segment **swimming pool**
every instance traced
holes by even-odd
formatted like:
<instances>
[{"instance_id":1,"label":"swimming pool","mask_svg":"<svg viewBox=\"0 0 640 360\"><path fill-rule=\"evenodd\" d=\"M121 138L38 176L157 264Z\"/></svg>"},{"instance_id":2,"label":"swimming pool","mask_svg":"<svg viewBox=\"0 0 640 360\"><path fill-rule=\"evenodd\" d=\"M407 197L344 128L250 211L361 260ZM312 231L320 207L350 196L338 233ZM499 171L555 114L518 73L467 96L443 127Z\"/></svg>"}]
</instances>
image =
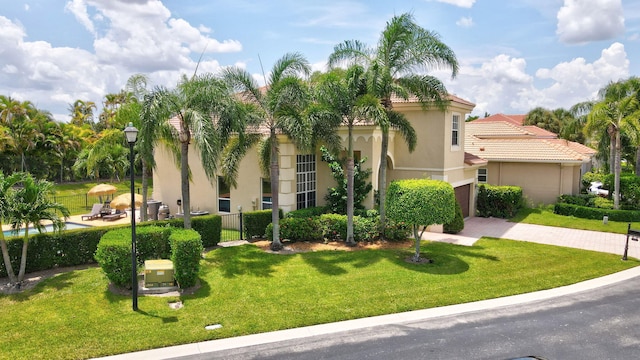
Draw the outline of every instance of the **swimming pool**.
<instances>
[{"instance_id":1,"label":"swimming pool","mask_svg":"<svg viewBox=\"0 0 640 360\"><path fill-rule=\"evenodd\" d=\"M64 230L70 230L74 229L87 228L92 226L83 224L71 222L66 222ZM17 233L12 230L7 230L3 231L5 237L14 236L23 236L25 229L23 228ZM53 230L52 225L44 225L44 232L48 232ZM39 232L34 228L29 227L29 234L36 234Z\"/></svg>"}]
</instances>

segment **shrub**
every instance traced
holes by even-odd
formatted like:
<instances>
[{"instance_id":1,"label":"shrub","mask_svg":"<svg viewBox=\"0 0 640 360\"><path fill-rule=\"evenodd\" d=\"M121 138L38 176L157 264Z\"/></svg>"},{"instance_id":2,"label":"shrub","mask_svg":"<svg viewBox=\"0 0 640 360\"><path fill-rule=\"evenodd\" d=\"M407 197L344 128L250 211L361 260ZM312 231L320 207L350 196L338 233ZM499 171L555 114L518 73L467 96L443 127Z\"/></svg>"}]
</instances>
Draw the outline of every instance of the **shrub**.
<instances>
[{"instance_id":1,"label":"shrub","mask_svg":"<svg viewBox=\"0 0 640 360\"><path fill-rule=\"evenodd\" d=\"M411 235L411 226L403 222L397 222L389 220L383 230L383 238L389 241L403 241L408 239Z\"/></svg>"},{"instance_id":2,"label":"shrub","mask_svg":"<svg viewBox=\"0 0 640 360\"><path fill-rule=\"evenodd\" d=\"M279 223L280 229L280 240L287 239L291 241L316 241L322 239L322 229L317 217L312 218L287 218L281 219ZM272 236L273 230L273 224L270 223L267 227L266 232L266 237L271 241L273 240Z\"/></svg>"},{"instance_id":3,"label":"shrub","mask_svg":"<svg viewBox=\"0 0 640 360\"><path fill-rule=\"evenodd\" d=\"M587 192L586 191L590 186L591 182L602 182L604 185L607 174L600 172L588 172L583 175L581 180L582 186L583 191Z\"/></svg>"},{"instance_id":4,"label":"shrub","mask_svg":"<svg viewBox=\"0 0 640 360\"><path fill-rule=\"evenodd\" d=\"M136 243L137 257L144 260L153 259L167 259L170 257L171 251L168 239L172 230L170 227L150 226L145 226L143 227L136 228ZM130 229L127 229L130 235Z\"/></svg>"},{"instance_id":5,"label":"shrub","mask_svg":"<svg viewBox=\"0 0 640 360\"><path fill-rule=\"evenodd\" d=\"M613 200L608 199L600 197L595 197L589 204L596 208L607 209L612 209L614 208L614 204Z\"/></svg>"},{"instance_id":6,"label":"shrub","mask_svg":"<svg viewBox=\"0 0 640 360\"><path fill-rule=\"evenodd\" d=\"M508 218L514 216L522 206L523 202L523 196L521 187L511 186L495 186L482 184L480 185L477 200L477 210L478 216L485 217L491 217Z\"/></svg>"},{"instance_id":7,"label":"shrub","mask_svg":"<svg viewBox=\"0 0 640 360\"><path fill-rule=\"evenodd\" d=\"M311 207L292 211L288 212L285 217L288 218L308 218L312 217L319 216L326 213L327 208L320 206L316 206L318 207Z\"/></svg>"},{"instance_id":8,"label":"shrub","mask_svg":"<svg viewBox=\"0 0 640 360\"><path fill-rule=\"evenodd\" d=\"M180 288L187 288L196 285L203 249L202 242L200 234L194 230L176 229L171 232L169 238L172 253L171 257L174 267L175 278Z\"/></svg>"},{"instance_id":9,"label":"shrub","mask_svg":"<svg viewBox=\"0 0 640 360\"><path fill-rule=\"evenodd\" d=\"M132 286L131 281L132 266L131 249L131 233L130 229L123 228L110 231L104 234L99 243L95 254L95 258L100 265L109 280L117 286L130 288Z\"/></svg>"},{"instance_id":10,"label":"shrub","mask_svg":"<svg viewBox=\"0 0 640 360\"><path fill-rule=\"evenodd\" d=\"M97 228L78 229L59 232L54 232L30 235L29 240L29 251L27 254L26 273L50 269L56 267L63 267L94 263L94 255L101 236L110 229L95 227ZM14 270L19 267L20 258L22 246L22 237L10 237L6 239L9 254ZM7 276L3 258L0 256L0 277Z\"/></svg>"},{"instance_id":11,"label":"shrub","mask_svg":"<svg viewBox=\"0 0 640 360\"><path fill-rule=\"evenodd\" d=\"M558 202L563 203L572 204L582 206L589 206L590 202L597 196L595 195L587 194L573 195L563 194L558 197Z\"/></svg>"},{"instance_id":12,"label":"shrub","mask_svg":"<svg viewBox=\"0 0 640 360\"><path fill-rule=\"evenodd\" d=\"M604 209L587 207L567 204L558 203L554 205L554 213L561 215L578 217L579 218L601 220L606 215L611 221L628 222L633 222L640 218L640 211L636 210L624 210Z\"/></svg>"},{"instance_id":13,"label":"shrub","mask_svg":"<svg viewBox=\"0 0 640 360\"><path fill-rule=\"evenodd\" d=\"M268 234L267 226L272 222L272 210L259 210L257 211L252 211L243 213L243 229L245 238L250 239L254 237L258 237L261 238ZM282 212L280 209L279 214L279 218L282 219Z\"/></svg>"},{"instance_id":14,"label":"shrub","mask_svg":"<svg viewBox=\"0 0 640 360\"><path fill-rule=\"evenodd\" d=\"M333 213L342 214L347 214L347 161L346 157L338 158L330 152L323 146L321 149L323 162L327 162L333 177L336 182L336 186L328 188L327 194L325 197L329 211ZM353 201L354 209L364 209L362 202L372 189L372 183L367 181L373 170L369 168L362 169L367 158L363 158L358 161L354 159L353 182Z\"/></svg>"},{"instance_id":15,"label":"shrub","mask_svg":"<svg viewBox=\"0 0 640 360\"><path fill-rule=\"evenodd\" d=\"M318 218L322 231L322 237L327 240L334 241L345 241L347 236L347 216L338 214L323 214ZM355 215L354 218L354 241L356 236L355 223Z\"/></svg>"},{"instance_id":16,"label":"shrub","mask_svg":"<svg viewBox=\"0 0 640 360\"><path fill-rule=\"evenodd\" d=\"M454 220L450 222L443 225L443 230L445 233L454 234L458 233L464 229L464 220L462 210L460 205L456 200L455 207L456 207L455 211L455 215Z\"/></svg>"}]
</instances>

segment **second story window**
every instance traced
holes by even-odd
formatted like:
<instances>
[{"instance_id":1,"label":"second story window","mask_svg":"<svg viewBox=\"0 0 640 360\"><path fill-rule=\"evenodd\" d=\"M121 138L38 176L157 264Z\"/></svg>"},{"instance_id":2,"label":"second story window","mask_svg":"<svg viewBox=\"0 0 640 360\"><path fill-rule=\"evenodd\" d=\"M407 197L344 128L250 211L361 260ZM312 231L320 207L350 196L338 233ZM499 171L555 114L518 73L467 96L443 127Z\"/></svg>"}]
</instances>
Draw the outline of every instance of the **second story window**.
<instances>
[{"instance_id":1,"label":"second story window","mask_svg":"<svg viewBox=\"0 0 640 360\"><path fill-rule=\"evenodd\" d=\"M459 146L459 139L460 119L460 115L453 115L452 123L451 144L453 146Z\"/></svg>"}]
</instances>

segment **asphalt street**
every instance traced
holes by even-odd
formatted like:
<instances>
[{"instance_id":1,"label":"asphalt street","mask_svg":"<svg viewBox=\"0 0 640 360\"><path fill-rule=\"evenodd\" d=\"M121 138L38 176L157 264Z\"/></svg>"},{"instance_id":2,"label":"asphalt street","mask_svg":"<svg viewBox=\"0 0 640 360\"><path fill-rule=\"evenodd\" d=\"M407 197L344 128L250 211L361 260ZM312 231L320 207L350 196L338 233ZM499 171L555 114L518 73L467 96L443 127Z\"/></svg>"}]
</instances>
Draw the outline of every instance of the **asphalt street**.
<instances>
[{"instance_id":1,"label":"asphalt street","mask_svg":"<svg viewBox=\"0 0 640 360\"><path fill-rule=\"evenodd\" d=\"M338 359L343 360L376 359L508 359L533 355L549 359L640 359L640 278L634 278L613 285L552 299L519 305L507 306L491 310L367 328L331 334L195 355L175 358L184 360L219 359Z\"/></svg>"}]
</instances>

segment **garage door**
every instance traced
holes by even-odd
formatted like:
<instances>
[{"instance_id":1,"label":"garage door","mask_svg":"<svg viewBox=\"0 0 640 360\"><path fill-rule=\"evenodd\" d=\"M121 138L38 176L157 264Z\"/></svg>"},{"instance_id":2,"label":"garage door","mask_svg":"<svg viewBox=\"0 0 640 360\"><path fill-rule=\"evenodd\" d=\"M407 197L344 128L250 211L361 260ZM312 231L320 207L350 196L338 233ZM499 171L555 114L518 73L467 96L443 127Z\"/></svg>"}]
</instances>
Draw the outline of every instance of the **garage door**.
<instances>
[{"instance_id":1,"label":"garage door","mask_svg":"<svg viewBox=\"0 0 640 360\"><path fill-rule=\"evenodd\" d=\"M455 194L457 202L460 204L464 218L469 217L470 209L470 203L469 198L470 200L471 183L466 185L460 186L455 188Z\"/></svg>"}]
</instances>

